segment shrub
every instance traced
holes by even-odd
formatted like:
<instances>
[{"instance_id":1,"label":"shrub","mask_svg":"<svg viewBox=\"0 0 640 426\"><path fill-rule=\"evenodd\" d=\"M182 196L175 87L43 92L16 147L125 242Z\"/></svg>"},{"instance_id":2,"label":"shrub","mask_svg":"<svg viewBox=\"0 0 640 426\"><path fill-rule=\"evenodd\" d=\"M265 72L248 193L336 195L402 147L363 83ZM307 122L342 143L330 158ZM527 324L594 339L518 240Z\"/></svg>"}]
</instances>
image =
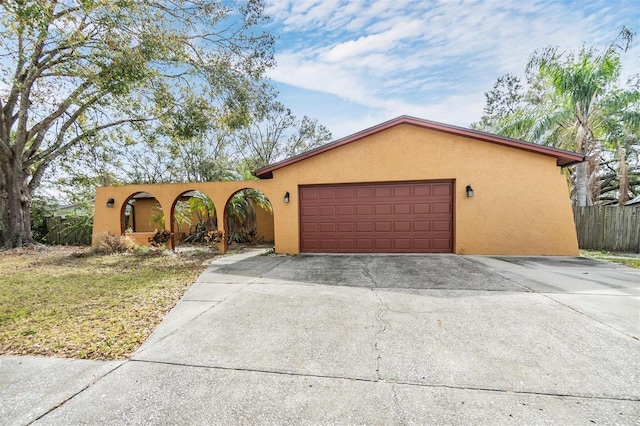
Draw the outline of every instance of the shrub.
<instances>
[{"instance_id":1,"label":"shrub","mask_svg":"<svg viewBox=\"0 0 640 426\"><path fill-rule=\"evenodd\" d=\"M166 230L155 230L154 235L147 240L152 244L153 247L162 247L166 246L166 243L170 240L173 235L172 233Z\"/></svg>"},{"instance_id":2,"label":"shrub","mask_svg":"<svg viewBox=\"0 0 640 426\"><path fill-rule=\"evenodd\" d=\"M212 230L207 233L204 237L205 242L209 244L210 246L214 248L218 248L219 247L219 243L224 239L224 232L220 231L214 231Z\"/></svg>"},{"instance_id":3,"label":"shrub","mask_svg":"<svg viewBox=\"0 0 640 426\"><path fill-rule=\"evenodd\" d=\"M109 254L126 252L132 250L136 247L135 243L128 237L109 233L103 233L98 236L97 241L93 250L99 253Z\"/></svg>"}]
</instances>

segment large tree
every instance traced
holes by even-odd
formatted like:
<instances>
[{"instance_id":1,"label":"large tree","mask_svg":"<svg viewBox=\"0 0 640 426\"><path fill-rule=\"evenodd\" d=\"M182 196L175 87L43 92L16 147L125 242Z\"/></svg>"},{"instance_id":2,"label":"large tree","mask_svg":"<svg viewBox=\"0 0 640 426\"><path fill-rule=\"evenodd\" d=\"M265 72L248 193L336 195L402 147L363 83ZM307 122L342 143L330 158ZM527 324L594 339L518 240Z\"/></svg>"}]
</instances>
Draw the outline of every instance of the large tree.
<instances>
[{"instance_id":1,"label":"large tree","mask_svg":"<svg viewBox=\"0 0 640 426\"><path fill-rule=\"evenodd\" d=\"M610 150L618 159L618 168L625 174L621 181L626 186L628 172L623 148L628 148L639 135L633 131L638 109L638 86L631 84L620 88L621 56L628 48L634 35L628 30L623 29L617 38L603 49L583 48L577 52L561 52L558 47L549 47L533 53L527 67L527 87L523 88L520 79L511 75L500 77L492 90L486 94L487 102L484 117L474 127L508 136L582 153L587 156L587 161L575 166L574 181L574 200L577 206L590 205L597 201L600 193L600 167L603 154ZM621 201L627 200L628 186L621 190Z\"/></svg>"},{"instance_id":2,"label":"large tree","mask_svg":"<svg viewBox=\"0 0 640 426\"><path fill-rule=\"evenodd\" d=\"M260 81L265 68L273 65L273 38L257 28L264 18L262 1L248 0L241 2L213 2L205 0L9 0L0 4L0 247L16 247L32 243L29 214L32 194L53 162L63 159L71 150L98 143L102 140L98 135L106 130L124 126L138 126L170 116L182 108L186 112L182 130L185 136L197 131L211 119L236 127L246 123L248 109L244 108L244 88ZM207 115L198 114L206 104Z\"/></svg>"},{"instance_id":3,"label":"large tree","mask_svg":"<svg viewBox=\"0 0 640 426\"><path fill-rule=\"evenodd\" d=\"M257 169L268 165L280 160L291 157L324 144L331 140L331 132L324 126L320 124L315 120L306 116L299 120L288 108L276 101L270 103L261 110L257 108L256 113L246 126L241 127L234 135L235 147L238 154L252 169Z\"/></svg>"}]
</instances>

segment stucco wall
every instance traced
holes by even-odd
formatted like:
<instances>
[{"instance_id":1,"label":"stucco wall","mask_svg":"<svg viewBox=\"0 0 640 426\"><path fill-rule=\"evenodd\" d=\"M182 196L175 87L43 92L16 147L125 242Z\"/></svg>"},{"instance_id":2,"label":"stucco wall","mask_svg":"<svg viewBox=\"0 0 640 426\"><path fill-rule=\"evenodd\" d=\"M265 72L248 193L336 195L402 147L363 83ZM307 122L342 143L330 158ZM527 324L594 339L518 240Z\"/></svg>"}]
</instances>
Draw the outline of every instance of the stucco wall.
<instances>
[{"instance_id":1,"label":"stucco wall","mask_svg":"<svg viewBox=\"0 0 640 426\"><path fill-rule=\"evenodd\" d=\"M136 232L152 232L159 226L151 220L156 213L153 208L158 202L152 198L144 198L142 199L137 199L133 205L133 220L131 225L136 224L134 228Z\"/></svg>"},{"instance_id":2,"label":"stucco wall","mask_svg":"<svg viewBox=\"0 0 640 426\"><path fill-rule=\"evenodd\" d=\"M253 181L209 182L174 184L128 185L105 187L97 187L94 213L93 240L94 244L101 233L109 232L115 234L121 234L121 221L123 217L123 209L129 199L138 193L144 192L153 195L162 208L166 215L170 212L176 200L182 199L182 194L193 190L197 190L206 194L213 200L218 216L218 228L224 230L225 221L221 219L220 212L225 210L227 202L237 191L248 188L254 188L260 190L271 200L282 200L282 196L272 180L257 180ZM273 236L276 231L272 221L264 230L265 237ZM110 208L106 207L106 203L109 198L114 198L114 206ZM275 215L279 208L278 203L271 202ZM142 220L143 214L136 212L136 222ZM171 231L171 223L167 220L164 227ZM174 223L174 232L178 230ZM220 248L224 250L224 245Z\"/></svg>"},{"instance_id":3,"label":"stucco wall","mask_svg":"<svg viewBox=\"0 0 640 426\"><path fill-rule=\"evenodd\" d=\"M454 252L464 254L578 255L578 248L566 181L553 157L405 124L401 124L273 171L273 179L256 181L109 187L98 188L94 233L107 230L118 233L120 228L118 214L126 197L136 191L148 192L154 195L166 211L179 194L196 189L212 197L218 211L224 207L229 197L237 190L252 187L265 193L273 205L275 243L276 251L282 253L299 253L298 186L311 184L402 181L448 179L454 179ZM115 209L106 209L105 202L110 196L116 199ZM464 188L471 184L476 196L468 199ZM290 192L290 203L283 203L284 192Z\"/></svg>"},{"instance_id":4,"label":"stucco wall","mask_svg":"<svg viewBox=\"0 0 640 426\"><path fill-rule=\"evenodd\" d=\"M324 183L342 183L453 179L455 188L454 203L454 253L466 254L578 255L578 248L566 181L554 158L534 153L408 125L402 124L274 171L272 180L292 183L286 188L291 194L291 203L285 206L276 217L276 225L298 224L297 185ZM299 252L299 228L290 226L286 235L276 234L277 247L284 252ZM465 186L471 184L476 194L473 198L466 197Z\"/></svg>"},{"instance_id":5,"label":"stucco wall","mask_svg":"<svg viewBox=\"0 0 640 426\"><path fill-rule=\"evenodd\" d=\"M257 239L266 242L274 242L274 222L272 213L265 210L259 206L256 206Z\"/></svg>"}]
</instances>

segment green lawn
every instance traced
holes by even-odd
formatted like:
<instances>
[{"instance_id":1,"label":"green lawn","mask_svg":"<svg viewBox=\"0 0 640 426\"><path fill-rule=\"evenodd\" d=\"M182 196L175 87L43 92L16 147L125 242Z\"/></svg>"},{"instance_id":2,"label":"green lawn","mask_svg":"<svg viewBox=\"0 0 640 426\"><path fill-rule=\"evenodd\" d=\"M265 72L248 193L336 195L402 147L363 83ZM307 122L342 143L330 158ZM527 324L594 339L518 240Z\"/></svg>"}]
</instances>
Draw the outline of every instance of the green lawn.
<instances>
[{"instance_id":1,"label":"green lawn","mask_svg":"<svg viewBox=\"0 0 640 426\"><path fill-rule=\"evenodd\" d=\"M95 359L125 359L142 343L164 316L175 304L215 254L204 250L176 256L161 253L100 255L91 253L88 249L55 247L49 247L42 251L26 250L0 252L0 354L52 355L56 356Z\"/></svg>"},{"instance_id":2,"label":"green lawn","mask_svg":"<svg viewBox=\"0 0 640 426\"><path fill-rule=\"evenodd\" d=\"M604 251L582 250L580 252L582 256L595 259L608 261L620 264L631 267L640 269L640 259L639 255L620 253L616 253Z\"/></svg>"}]
</instances>

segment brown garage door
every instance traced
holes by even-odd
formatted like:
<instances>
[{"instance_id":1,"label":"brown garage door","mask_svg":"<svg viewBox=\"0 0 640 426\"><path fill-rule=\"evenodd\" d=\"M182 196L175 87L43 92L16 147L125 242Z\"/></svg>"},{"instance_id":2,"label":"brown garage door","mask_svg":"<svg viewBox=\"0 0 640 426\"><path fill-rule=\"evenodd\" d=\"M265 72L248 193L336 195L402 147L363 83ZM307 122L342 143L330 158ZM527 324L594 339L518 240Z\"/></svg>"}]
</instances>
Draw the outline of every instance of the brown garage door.
<instances>
[{"instance_id":1,"label":"brown garage door","mask_svg":"<svg viewBox=\"0 0 640 426\"><path fill-rule=\"evenodd\" d=\"M299 191L300 199L301 252L342 252L355 253L378 252L388 253L399 252L447 253L453 250L453 181L425 181L417 182L301 186Z\"/></svg>"}]
</instances>

